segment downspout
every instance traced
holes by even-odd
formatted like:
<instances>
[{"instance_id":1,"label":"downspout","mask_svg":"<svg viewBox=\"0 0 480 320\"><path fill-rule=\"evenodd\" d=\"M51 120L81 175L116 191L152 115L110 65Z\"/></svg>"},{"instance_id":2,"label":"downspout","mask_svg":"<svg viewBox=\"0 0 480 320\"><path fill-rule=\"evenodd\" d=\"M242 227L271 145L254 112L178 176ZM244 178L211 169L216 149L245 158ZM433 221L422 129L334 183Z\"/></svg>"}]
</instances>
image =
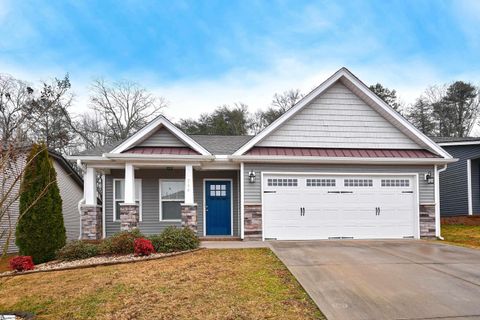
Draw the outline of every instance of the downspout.
<instances>
[{"instance_id":1,"label":"downspout","mask_svg":"<svg viewBox=\"0 0 480 320\"><path fill-rule=\"evenodd\" d=\"M438 169L437 165L435 165L435 182L434 180L435 186L435 221L436 237L441 240L445 240L444 239L441 235L441 230L440 203L440 187L439 174L447 169L447 165L445 164L442 169Z\"/></svg>"},{"instance_id":2,"label":"downspout","mask_svg":"<svg viewBox=\"0 0 480 320\"><path fill-rule=\"evenodd\" d=\"M82 212L81 208L82 206L85 202L85 187L84 185L83 195L82 199L78 202L77 207L77 209L79 213L79 217L80 221L79 226L79 235L78 239L81 240L82 238ZM77 166L83 170L83 168L82 163L80 159L77 159Z\"/></svg>"},{"instance_id":3,"label":"downspout","mask_svg":"<svg viewBox=\"0 0 480 320\"><path fill-rule=\"evenodd\" d=\"M244 168L244 164L242 161L240 164L240 221L241 219L240 228L240 236L243 241L244 238L244 223L245 225L244 216Z\"/></svg>"}]
</instances>

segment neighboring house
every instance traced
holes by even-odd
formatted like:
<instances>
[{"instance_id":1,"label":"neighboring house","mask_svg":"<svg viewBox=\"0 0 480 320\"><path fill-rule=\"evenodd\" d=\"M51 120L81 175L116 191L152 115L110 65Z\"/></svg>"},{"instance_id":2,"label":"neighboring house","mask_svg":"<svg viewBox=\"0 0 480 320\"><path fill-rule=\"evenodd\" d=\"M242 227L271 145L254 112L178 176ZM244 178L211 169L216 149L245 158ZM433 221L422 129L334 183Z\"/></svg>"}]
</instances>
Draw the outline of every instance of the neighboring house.
<instances>
[{"instance_id":1,"label":"neighboring house","mask_svg":"<svg viewBox=\"0 0 480 320\"><path fill-rule=\"evenodd\" d=\"M256 136L202 136L185 134L164 117L159 117L127 139L117 144L71 156L69 160L79 160L85 169L85 203L82 207L82 237L86 239L100 238L137 227L146 234L158 233L167 226L186 226L207 237L237 237L243 239L413 238L440 236L438 173L448 163L456 161L448 153L423 134L369 90L367 86L343 67L301 100L276 121ZM103 207L96 205L96 173L102 173L104 186Z\"/></svg>"},{"instance_id":2,"label":"neighboring house","mask_svg":"<svg viewBox=\"0 0 480 320\"><path fill-rule=\"evenodd\" d=\"M57 181L62 201L62 211L68 240L75 240L79 239L80 231L80 223L79 204L83 196L83 181L81 176L74 170L66 159L59 154L53 151L48 152L53 161L54 168L57 174ZM11 228L13 232L12 237L9 242L8 251L10 253L19 251L15 244L15 225L19 216L19 199L17 199L9 211L8 217L4 216L0 223L1 233ZM10 186L19 172L23 172L27 157L29 152L29 148L21 148L18 152L17 161L10 166L9 172L0 178L2 181L2 186ZM4 248L6 241L5 235L0 238L0 250ZM19 190L20 186L20 180L14 186L15 190Z\"/></svg>"},{"instance_id":3,"label":"neighboring house","mask_svg":"<svg viewBox=\"0 0 480 320\"><path fill-rule=\"evenodd\" d=\"M459 159L459 161L450 165L445 171L440 174L440 211L442 216L472 215L476 215L480 214L480 138L476 137L455 138L449 137L441 137L437 138L432 138L441 146L454 157Z\"/></svg>"}]
</instances>

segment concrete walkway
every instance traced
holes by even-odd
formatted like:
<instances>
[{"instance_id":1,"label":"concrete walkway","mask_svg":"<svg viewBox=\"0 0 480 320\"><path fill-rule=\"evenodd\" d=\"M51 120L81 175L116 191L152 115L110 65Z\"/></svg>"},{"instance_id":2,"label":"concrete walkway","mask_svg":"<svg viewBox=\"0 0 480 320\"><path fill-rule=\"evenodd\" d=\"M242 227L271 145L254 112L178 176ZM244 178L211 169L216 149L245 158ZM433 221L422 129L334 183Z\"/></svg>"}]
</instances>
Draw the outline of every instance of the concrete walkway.
<instances>
[{"instance_id":1,"label":"concrete walkway","mask_svg":"<svg viewBox=\"0 0 480 320\"><path fill-rule=\"evenodd\" d=\"M329 320L340 319L461 319L480 319L480 250L471 249L417 240L391 241L350 241L281 241L269 242L272 249L299 281Z\"/></svg>"},{"instance_id":2,"label":"concrete walkway","mask_svg":"<svg viewBox=\"0 0 480 320\"><path fill-rule=\"evenodd\" d=\"M200 247L202 247L212 249L232 249L253 248L266 248L270 247L268 242L260 241L202 241L200 245Z\"/></svg>"}]
</instances>

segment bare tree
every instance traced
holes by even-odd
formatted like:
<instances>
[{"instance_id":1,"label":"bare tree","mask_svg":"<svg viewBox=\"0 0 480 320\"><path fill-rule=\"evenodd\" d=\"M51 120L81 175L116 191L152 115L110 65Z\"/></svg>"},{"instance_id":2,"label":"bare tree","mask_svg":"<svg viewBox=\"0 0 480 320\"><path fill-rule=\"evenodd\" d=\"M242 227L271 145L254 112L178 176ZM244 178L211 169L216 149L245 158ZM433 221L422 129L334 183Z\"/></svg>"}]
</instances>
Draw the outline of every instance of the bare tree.
<instances>
[{"instance_id":1,"label":"bare tree","mask_svg":"<svg viewBox=\"0 0 480 320\"><path fill-rule=\"evenodd\" d=\"M32 97L33 89L24 82L6 74L0 74L0 129L2 141L10 141L16 138L24 136L26 129L26 122L25 122L29 115L29 103Z\"/></svg>"},{"instance_id":2,"label":"bare tree","mask_svg":"<svg viewBox=\"0 0 480 320\"><path fill-rule=\"evenodd\" d=\"M98 112L94 113L86 113L79 115L71 125L79 140L79 144L82 149L90 149L107 144L113 141L110 132L99 113Z\"/></svg>"},{"instance_id":3,"label":"bare tree","mask_svg":"<svg viewBox=\"0 0 480 320\"><path fill-rule=\"evenodd\" d=\"M91 87L91 92L90 103L95 115L94 119L101 119L105 126L100 129L105 131L106 140L114 141L124 139L142 127L155 117L161 114L161 111L167 104L164 98L155 96L134 82L128 81L122 81L111 84L102 79L94 81ZM90 121L88 118L83 121ZM101 128L94 128L94 131Z\"/></svg>"},{"instance_id":4,"label":"bare tree","mask_svg":"<svg viewBox=\"0 0 480 320\"><path fill-rule=\"evenodd\" d=\"M43 82L42 88L31 101L31 105L29 119L31 123L30 130L30 135L33 141L44 141L48 148L65 154L67 148L70 146L73 140L73 134L71 131L69 109L72 103L73 95L70 91L71 86L68 74L62 79L55 79L50 82Z\"/></svg>"},{"instance_id":5,"label":"bare tree","mask_svg":"<svg viewBox=\"0 0 480 320\"><path fill-rule=\"evenodd\" d=\"M281 94L275 93L272 101L271 106L281 112L282 114L295 105L298 101L304 97L304 96L300 91L299 89L292 89L285 91Z\"/></svg>"},{"instance_id":6,"label":"bare tree","mask_svg":"<svg viewBox=\"0 0 480 320\"><path fill-rule=\"evenodd\" d=\"M272 100L271 105L265 110L260 110L256 112L251 116L250 123L250 127L252 132L256 134L262 130L273 122L287 111L292 107L300 100L305 96L301 93L299 89L291 89L286 91L281 94L275 93Z\"/></svg>"}]
</instances>

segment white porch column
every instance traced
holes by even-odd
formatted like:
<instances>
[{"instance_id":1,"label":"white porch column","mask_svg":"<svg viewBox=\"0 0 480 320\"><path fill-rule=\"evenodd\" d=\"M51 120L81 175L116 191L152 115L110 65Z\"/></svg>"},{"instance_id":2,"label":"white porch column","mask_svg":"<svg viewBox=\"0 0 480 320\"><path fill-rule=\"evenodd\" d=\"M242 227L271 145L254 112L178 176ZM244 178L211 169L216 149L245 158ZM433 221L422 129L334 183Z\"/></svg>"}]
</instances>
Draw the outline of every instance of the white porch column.
<instances>
[{"instance_id":1,"label":"white porch column","mask_svg":"<svg viewBox=\"0 0 480 320\"><path fill-rule=\"evenodd\" d=\"M185 168L185 203L186 205L190 205L194 204L193 180L193 166L191 165L186 165Z\"/></svg>"},{"instance_id":2,"label":"white porch column","mask_svg":"<svg viewBox=\"0 0 480 320\"><path fill-rule=\"evenodd\" d=\"M97 196L96 175L96 169L91 167L87 166L86 171L84 175L84 192L85 204L93 206L97 205Z\"/></svg>"},{"instance_id":3,"label":"white porch column","mask_svg":"<svg viewBox=\"0 0 480 320\"><path fill-rule=\"evenodd\" d=\"M125 165L125 196L124 198L125 204L135 204L135 176L133 164L127 163Z\"/></svg>"}]
</instances>

